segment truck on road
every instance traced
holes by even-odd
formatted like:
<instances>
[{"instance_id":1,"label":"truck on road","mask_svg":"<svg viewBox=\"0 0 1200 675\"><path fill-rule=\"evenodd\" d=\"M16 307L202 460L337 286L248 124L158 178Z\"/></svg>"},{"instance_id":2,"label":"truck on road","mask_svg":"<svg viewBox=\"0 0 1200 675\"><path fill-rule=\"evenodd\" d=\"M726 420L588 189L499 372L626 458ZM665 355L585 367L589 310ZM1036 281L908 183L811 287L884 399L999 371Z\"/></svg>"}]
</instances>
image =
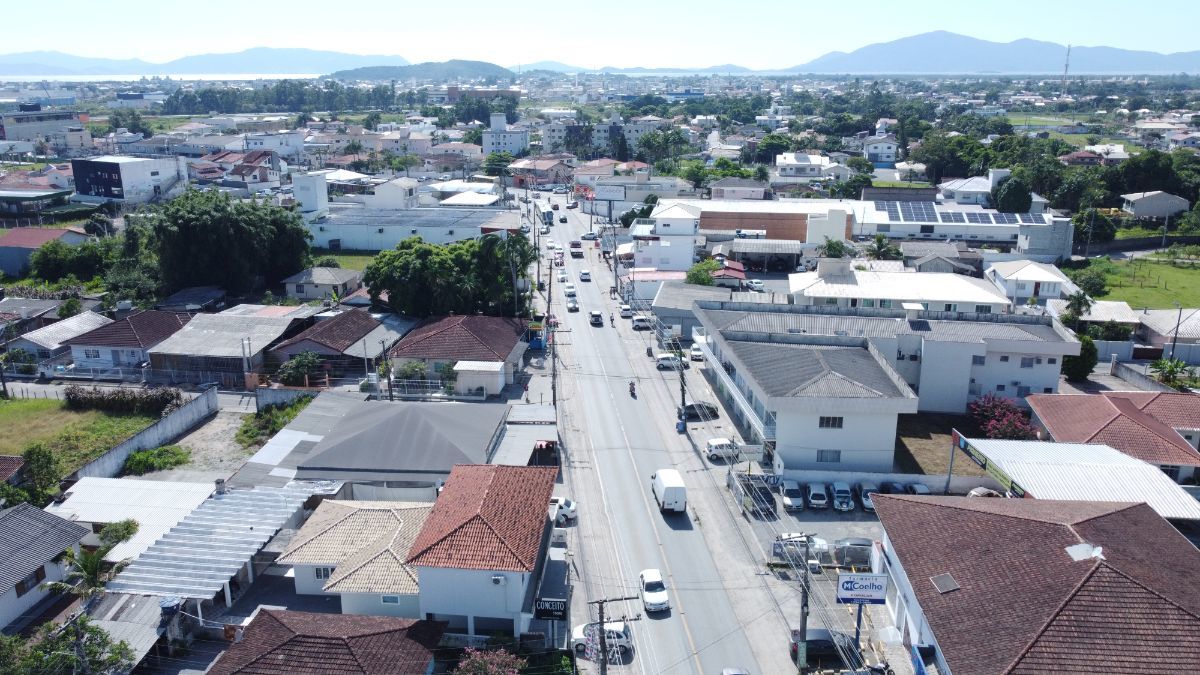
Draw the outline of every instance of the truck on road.
<instances>
[{"instance_id":1,"label":"truck on road","mask_svg":"<svg viewBox=\"0 0 1200 675\"><path fill-rule=\"evenodd\" d=\"M686 488L679 472L674 469L660 469L651 475L651 485L655 500L662 512L672 511L677 512L686 512L687 503Z\"/></svg>"}]
</instances>

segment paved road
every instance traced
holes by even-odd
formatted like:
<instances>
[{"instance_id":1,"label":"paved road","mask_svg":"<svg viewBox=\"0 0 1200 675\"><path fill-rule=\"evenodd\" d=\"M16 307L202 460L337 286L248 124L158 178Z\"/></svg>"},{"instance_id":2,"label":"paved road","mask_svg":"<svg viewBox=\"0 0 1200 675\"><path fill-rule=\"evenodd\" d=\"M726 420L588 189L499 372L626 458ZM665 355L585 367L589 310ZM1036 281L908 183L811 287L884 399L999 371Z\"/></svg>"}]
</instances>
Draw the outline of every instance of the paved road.
<instances>
[{"instance_id":1,"label":"paved road","mask_svg":"<svg viewBox=\"0 0 1200 675\"><path fill-rule=\"evenodd\" d=\"M753 569L754 562L744 551L736 566L723 558L720 567L712 552L730 544L719 524L733 524L722 493L688 441L675 431L673 413L679 394L677 375L658 373L644 353L649 334L630 331L629 321L617 318L617 328L610 327L607 318L617 305L608 295L610 273L595 249L588 249L584 260L567 258L568 280L576 285L581 312L568 314L563 307L562 282L553 280L551 311L563 321L558 333L561 382L560 413L570 453L568 480L580 505L579 536L585 583L578 588L574 614L576 624L587 615L581 600L637 595L637 577L642 568L659 568L666 578L674 604L670 612L645 617L639 600L609 605L609 616L642 617L633 622L634 655L614 670L650 673L718 673L725 667L740 666L754 673L779 672L787 660L761 669L730 595L728 573ZM689 514L660 515L649 488L649 477L656 469L679 468L689 486ZM587 230L587 217L571 210L567 224L556 223L549 236L564 244ZM587 312L598 308L606 318L602 327L589 326ZM595 282L578 282L580 270L590 269ZM637 400L628 395L628 381L637 381ZM696 374L688 374L689 383L701 384ZM769 600L764 605L767 612L775 611Z\"/></svg>"}]
</instances>

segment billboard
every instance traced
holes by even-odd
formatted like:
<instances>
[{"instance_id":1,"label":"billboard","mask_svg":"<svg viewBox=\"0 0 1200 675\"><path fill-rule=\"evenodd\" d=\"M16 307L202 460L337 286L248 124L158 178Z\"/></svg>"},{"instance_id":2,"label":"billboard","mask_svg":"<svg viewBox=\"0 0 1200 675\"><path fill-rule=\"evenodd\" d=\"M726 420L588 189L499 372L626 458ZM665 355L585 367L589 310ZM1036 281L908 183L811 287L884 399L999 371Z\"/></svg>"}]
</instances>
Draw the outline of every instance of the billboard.
<instances>
[{"instance_id":1,"label":"billboard","mask_svg":"<svg viewBox=\"0 0 1200 675\"><path fill-rule=\"evenodd\" d=\"M837 584L837 602L851 604L885 604L888 579L886 574L873 574L839 573Z\"/></svg>"},{"instance_id":2,"label":"billboard","mask_svg":"<svg viewBox=\"0 0 1200 675\"><path fill-rule=\"evenodd\" d=\"M621 185L596 185L594 188L594 199L604 201L625 201L625 186Z\"/></svg>"},{"instance_id":3,"label":"billboard","mask_svg":"<svg viewBox=\"0 0 1200 675\"><path fill-rule=\"evenodd\" d=\"M534 618L539 619L566 620L568 615L567 601L563 599L542 598L535 601L534 612Z\"/></svg>"}]
</instances>

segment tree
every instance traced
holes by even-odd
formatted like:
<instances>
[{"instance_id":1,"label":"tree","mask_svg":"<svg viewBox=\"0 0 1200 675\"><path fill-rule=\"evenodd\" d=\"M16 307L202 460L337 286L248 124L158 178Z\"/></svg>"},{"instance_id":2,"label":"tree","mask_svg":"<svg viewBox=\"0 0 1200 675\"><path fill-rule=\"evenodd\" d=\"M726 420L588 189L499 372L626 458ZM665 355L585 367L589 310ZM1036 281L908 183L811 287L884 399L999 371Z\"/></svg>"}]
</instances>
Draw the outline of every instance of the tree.
<instances>
[{"instance_id":1,"label":"tree","mask_svg":"<svg viewBox=\"0 0 1200 675\"><path fill-rule=\"evenodd\" d=\"M350 141L343 147L346 154L358 156L364 149L363 145L359 140L355 139Z\"/></svg>"},{"instance_id":2,"label":"tree","mask_svg":"<svg viewBox=\"0 0 1200 675\"><path fill-rule=\"evenodd\" d=\"M1072 220L1075 230L1075 240L1082 242L1101 243L1112 241L1115 237L1117 229L1117 224L1107 216L1094 209L1090 209L1075 215Z\"/></svg>"},{"instance_id":3,"label":"tree","mask_svg":"<svg viewBox=\"0 0 1200 675\"><path fill-rule=\"evenodd\" d=\"M328 256L323 256L315 260L313 264L316 267L337 268L341 267L339 260L335 256L327 255Z\"/></svg>"},{"instance_id":4,"label":"tree","mask_svg":"<svg viewBox=\"0 0 1200 675\"><path fill-rule=\"evenodd\" d=\"M482 145L482 138L483 130L481 127L478 127L467 130L464 134L461 142L478 145Z\"/></svg>"},{"instance_id":5,"label":"tree","mask_svg":"<svg viewBox=\"0 0 1200 675\"><path fill-rule=\"evenodd\" d=\"M1036 432L1029 420L1013 401L993 393L988 393L970 404L967 410L988 439L1026 440L1035 438Z\"/></svg>"},{"instance_id":6,"label":"tree","mask_svg":"<svg viewBox=\"0 0 1200 675\"><path fill-rule=\"evenodd\" d=\"M108 236L113 233L113 226L112 219L102 213L93 213L83 227L87 233L98 238Z\"/></svg>"},{"instance_id":7,"label":"tree","mask_svg":"<svg viewBox=\"0 0 1200 675\"><path fill-rule=\"evenodd\" d=\"M755 168L754 175L754 179L763 182L770 182L770 174L768 169L765 165L760 165Z\"/></svg>"},{"instance_id":8,"label":"tree","mask_svg":"<svg viewBox=\"0 0 1200 675\"><path fill-rule=\"evenodd\" d=\"M774 165L776 160L777 155L787 152L793 148L792 140L788 135L771 133L764 136L758 143L755 154L755 158L759 163Z\"/></svg>"},{"instance_id":9,"label":"tree","mask_svg":"<svg viewBox=\"0 0 1200 675\"><path fill-rule=\"evenodd\" d=\"M43 444L35 442L26 446L22 454L24 469L31 501L39 505L47 501L52 493L57 487L62 477L62 468L58 457L50 448Z\"/></svg>"},{"instance_id":10,"label":"tree","mask_svg":"<svg viewBox=\"0 0 1200 675\"><path fill-rule=\"evenodd\" d=\"M686 274L686 283L692 284L709 286L714 285L712 274L722 268L721 264L714 259L707 259L693 265Z\"/></svg>"},{"instance_id":11,"label":"tree","mask_svg":"<svg viewBox=\"0 0 1200 675\"><path fill-rule=\"evenodd\" d=\"M870 174L874 172L874 166L867 158L860 156L854 156L847 159L846 166L856 172Z\"/></svg>"},{"instance_id":12,"label":"tree","mask_svg":"<svg viewBox=\"0 0 1200 675\"><path fill-rule=\"evenodd\" d=\"M1159 381L1169 386L1180 388L1180 379L1190 375L1191 371L1186 362L1180 359L1174 358L1161 358L1154 361L1150 364L1150 369L1155 375Z\"/></svg>"},{"instance_id":13,"label":"tree","mask_svg":"<svg viewBox=\"0 0 1200 675\"><path fill-rule=\"evenodd\" d=\"M1063 324L1073 329L1077 328L1080 317L1085 316L1091 308L1093 302L1086 292L1081 290L1076 292L1068 297L1065 310L1061 317L1061 320Z\"/></svg>"},{"instance_id":14,"label":"tree","mask_svg":"<svg viewBox=\"0 0 1200 675\"><path fill-rule=\"evenodd\" d=\"M1062 373L1069 381L1076 382L1086 381L1098 362L1098 349L1091 338L1087 335L1079 336L1080 346L1080 354L1076 356L1064 356L1062 366Z\"/></svg>"},{"instance_id":15,"label":"tree","mask_svg":"<svg viewBox=\"0 0 1200 675\"><path fill-rule=\"evenodd\" d=\"M684 162L679 176L692 183L693 188L699 189L707 181L709 173L703 162L697 160Z\"/></svg>"},{"instance_id":16,"label":"tree","mask_svg":"<svg viewBox=\"0 0 1200 675\"><path fill-rule=\"evenodd\" d=\"M318 373L321 368L320 357L313 351L304 351L283 363L276 372L276 378L285 385L294 386L310 386L311 379Z\"/></svg>"},{"instance_id":17,"label":"tree","mask_svg":"<svg viewBox=\"0 0 1200 675\"><path fill-rule=\"evenodd\" d=\"M457 675L517 675L526 665L526 660L519 657L503 649L490 650L467 647L464 653L453 673Z\"/></svg>"},{"instance_id":18,"label":"tree","mask_svg":"<svg viewBox=\"0 0 1200 675\"><path fill-rule=\"evenodd\" d=\"M1072 273L1070 276L1077 286L1085 293L1090 296L1097 296L1101 297L1107 293L1107 282L1105 273L1098 269L1084 269Z\"/></svg>"},{"instance_id":19,"label":"tree","mask_svg":"<svg viewBox=\"0 0 1200 675\"><path fill-rule=\"evenodd\" d=\"M1032 204L1031 189L1028 183L1015 175L1000 182L992 191L991 197L996 209L1001 212L1008 213L1028 213Z\"/></svg>"},{"instance_id":20,"label":"tree","mask_svg":"<svg viewBox=\"0 0 1200 675\"><path fill-rule=\"evenodd\" d=\"M99 534L99 538L103 547L110 549L118 544L129 540L137 533L140 528L139 523L134 519L130 518L110 523L103 527Z\"/></svg>"},{"instance_id":21,"label":"tree","mask_svg":"<svg viewBox=\"0 0 1200 675\"><path fill-rule=\"evenodd\" d=\"M510 153L506 152L494 152L489 154L486 158L483 165L484 173L490 176L499 176L504 174L508 167L515 160Z\"/></svg>"},{"instance_id":22,"label":"tree","mask_svg":"<svg viewBox=\"0 0 1200 675\"><path fill-rule=\"evenodd\" d=\"M406 154L398 157L393 157L388 161L393 171L398 171L403 170L407 176L411 168L420 164L422 160L417 155Z\"/></svg>"},{"instance_id":23,"label":"tree","mask_svg":"<svg viewBox=\"0 0 1200 675\"><path fill-rule=\"evenodd\" d=\"M114 641L108 633L98 626L87 615L79 615L63 627L50 621L41 626L33 636L27 639L17 636L0 636L0 675L49 675L59 673L126 673L135 665L135 657L129 645L123 641Z\"/></svg>"},{"instance_id":24,"label":"tree","mask_svg":"<svg viewBox=\"0 0 1200 675\"><path fill-rule=\"evenodd\" d=\"M126 560L109 565L104 558L113 546L106 545L93 550L82 548L72 548L62 552L61 561L66 570L62 581L55 581L42 584L42 588L55 593L72 594L80 598L82 608L85 613L89 612L92 604L103 592L105 585L131 562Z\"/></svg>"},{"instance_id":25,"label":"tree","mask_svg":"<svg viewBox=\"0 0 1200 675\"><path fill-rule=\"evenodd\" d=\"M859 173L851 176L845 181L841 181L833 184L830 189L830 195L834 197L848 199L860 199L863 189L873 185L872 173Z\"/></svg>"},{"instance_id":26,"label":"tree","mask_svg":"<svg viewBox=\"0 0 1200 675\"><path fill-rule=\"evenodd\" d=\"M382 120L382 115L377 111L372 111L366 115L363 125L367 130L375 131Z\"/></svg>"},{"instance_id":27,"label":"tree","mask_svg":"<svg viewBox=\"0 0 1200 675\"><path fill-rule=\"evenodd\" d=\"M826 237L823 244L817 249L821 257L830 258L840 258L847 257L853 254L853 249L848 243L842 240L834 240Z\"/></svg>"},{"instance_id":28,"label":"tree","mask_svg":"<svg viewBox=\"0 0 1200 675\"><path fill-rule=\"evenodd\" d=\"M80 314L83 310L82 304L79 298L71 297L63 301L59 308L58 315L59 319L65 319Z\"/></svg>"},{"instance_id":29,"label":"tree","mask_svg":"<svg viewBox=\"0 0 1200 675\"><path fill-rule=\"evenodd\" d=\"M902 255L900 249L892 243L885 234L877 233L872 241L866 248L865 252L868 258L876 260L895 260L900 259Z\"/></svg>"}]
</instances>

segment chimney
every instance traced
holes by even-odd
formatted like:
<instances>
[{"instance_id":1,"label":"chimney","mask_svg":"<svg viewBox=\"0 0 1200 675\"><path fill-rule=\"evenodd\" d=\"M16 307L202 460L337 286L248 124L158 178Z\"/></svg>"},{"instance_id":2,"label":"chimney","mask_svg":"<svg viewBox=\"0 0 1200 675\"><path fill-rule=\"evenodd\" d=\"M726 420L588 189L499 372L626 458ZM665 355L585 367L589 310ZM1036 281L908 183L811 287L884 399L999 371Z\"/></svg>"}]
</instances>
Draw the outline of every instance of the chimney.
<instances>
[{"instance_id":1,"label":"chimney","mask_svg":"<svg viewBox=\"0 0 1200 675\"><path fill-rule=\"evenodd\" d=\"M216 478L215 481L216 495L223 495L227 493L226 484L226 480L222 478Z\"/></svg>"}]
</instances>

